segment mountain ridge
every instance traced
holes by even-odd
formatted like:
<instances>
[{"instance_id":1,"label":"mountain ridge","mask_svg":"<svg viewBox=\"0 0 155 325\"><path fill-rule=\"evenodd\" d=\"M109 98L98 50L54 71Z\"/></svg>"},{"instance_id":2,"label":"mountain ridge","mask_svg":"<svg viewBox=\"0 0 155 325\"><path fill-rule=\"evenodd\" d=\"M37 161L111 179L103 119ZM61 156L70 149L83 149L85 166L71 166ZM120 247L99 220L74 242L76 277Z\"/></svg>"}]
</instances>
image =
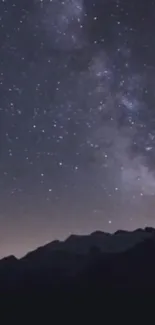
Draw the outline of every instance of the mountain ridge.
<instances>
[{"instance_id":1,"label":"mountain ridge","mask_svg":"<svg viewBox=\"0 0 155 325\"><path fill-rule=\"evenodd\" d=\"M96 246L100 248L104 252L116 252L123 251L134 245L138 242L145 239L146 237L150 237L154 234L155 236L155 228L147 227L143 229L140 228L132 231L120 230L117 231L112 234L110 233L99 231L95 231L87 235L77 235L73 234L68 237L63 241L59 240L55 240L37 248L37 249L33 250L29 252L20 259L22 259L29 255L34 253L38 251L43 251L43 249L48 249L52 251L55 250L61 250L75 252L73 253L87 254L92 246Z\"/></svg>"},{"instance_id":2,"label":"mountain ridge","mask_svg":"<svg viewBox=\"0 0 155 325\"><path fill-rule=\"evenodd\" d=\"M55 296L62 296L71 300L72 295L77 294L82 297L83 294L95 290L98 295L102 294L107 290L115 290L118 292L122 289L128 290L141 289L147 289L155 291L155 229L151 228L144 229L138 229L132 232L124 231L118 231L113 234L103 233L99 231L86 236L71 236L66 240L62 242L58 241L54 241L30 252L20 259L15 258L14 256L6 257L0 261L0 292L20 294L31 294L37 292L42 300L47 291L55 300Z\"/></svg>"},{"instance_id":3,"label":"mountain ridge","mask_svg":"<svg viewBox=\"0 0 155 325\"><path fill-rule=\"evenodd\" d=\"M0 259L0 263L5 261L6 262L9 260L21 260L30 255L36 252L39 252L48 249L52 251L57 250L62 250L66 251L67 250L82 253L82 250L86 255L91 247L92 246L96 246L100 248L104 252L117 252L127 250L130 246L134 246L138 242L145 239L147 237L152 237L155 233L155 229L152 227L147 227L143 228L139 228L132 231L124 230L118 230L113 233L104 232L99 230L93 232L89 234L83 235L79 235L73 234L68 237L64 240L59 240L57 239L47 243L44 245L40 246L35 249L28 252L22 257L18 258L14 255L7 256ZM124 237L129 236L129 243L123 243ZM118 242L119 235L120 237L120 244L118 248L114 245ZM77 246L81 241L81 249L79 250L75 245L76 242ZM112 243L111 247L107 247L107 241ZM82 245L88 243L86 248ZM112 240L116 241L113 244Z\"/></svg>"}]
</instances>

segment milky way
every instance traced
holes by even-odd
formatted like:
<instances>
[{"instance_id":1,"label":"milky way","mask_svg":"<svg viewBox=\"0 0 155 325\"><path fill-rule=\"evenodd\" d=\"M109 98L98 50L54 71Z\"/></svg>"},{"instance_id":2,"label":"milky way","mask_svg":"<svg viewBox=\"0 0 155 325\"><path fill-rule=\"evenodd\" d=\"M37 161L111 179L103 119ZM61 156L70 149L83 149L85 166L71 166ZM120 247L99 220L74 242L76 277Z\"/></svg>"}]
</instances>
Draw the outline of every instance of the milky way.
<instances>
[{"instance_id":1,"label":"milky way","mask_svg":"<svg viewBox=\"0 0 155 325\"><path fill-rule=\"evenodd\" d=\"M0 168L0 189L1 193L0 216L0 256L13 253L20 256L27 251L56 238L64 238L71 233L88 233L97 229L112 232L121 228L128 230L147 225L155 226L154 210L155 206L155 107L154 87L155 81L155 46L154 39L155 17L155 1L125 1L79 0L49 1L3 0L0 4L0 46L0 111L1 115Z\"/></svg>"}]
</instances>

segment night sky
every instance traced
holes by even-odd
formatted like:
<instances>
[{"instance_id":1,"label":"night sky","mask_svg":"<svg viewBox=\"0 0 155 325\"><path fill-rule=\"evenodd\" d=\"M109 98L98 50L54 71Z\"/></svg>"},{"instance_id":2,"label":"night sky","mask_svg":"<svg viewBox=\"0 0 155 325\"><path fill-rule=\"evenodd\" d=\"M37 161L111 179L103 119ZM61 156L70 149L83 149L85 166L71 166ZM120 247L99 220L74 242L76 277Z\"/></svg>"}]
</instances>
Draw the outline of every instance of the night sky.
<instances>
[{"instance_id":1,"label":"night sky","mask_svg":"<svg viewBox=\"0 0 155 325\"><path fill-rule=\"evenodd\" d=\"M0 0L0 257L10 254L20 256L40 245L58 238L63 239L72 233L85 234L97 230L112 232L118 229L134 229L138 227L155 226L155 63L155 2L150 0L140 1L130 0L41 0Z\"/></svg>"}]
</instances>

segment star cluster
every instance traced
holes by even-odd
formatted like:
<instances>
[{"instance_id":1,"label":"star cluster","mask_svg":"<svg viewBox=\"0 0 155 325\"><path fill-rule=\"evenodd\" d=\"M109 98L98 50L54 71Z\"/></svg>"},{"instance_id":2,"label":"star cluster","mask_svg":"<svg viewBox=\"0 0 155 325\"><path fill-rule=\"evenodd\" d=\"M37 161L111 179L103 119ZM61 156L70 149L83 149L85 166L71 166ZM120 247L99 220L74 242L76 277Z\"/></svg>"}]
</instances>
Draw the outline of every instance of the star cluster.
<instances>
[{"instance_id":1,"label":"star cluster","mask_svg":"<svg viewBox=\"0 0 155 325\"><path fill-rule=\"evenodd\" d=\"M155 52L154 34L155 22L155 1L144 1L139 2L122 0L30 0L1 0L0 5L0 40L1 44L0 61L0 184L1 197L0 220L1 256L12 253L20 256L28 250L55 238L63 238L72 233L87 233L96 229L111 231L121 228L130 229L147 225L155 226L154 216L155 200L155 102L154 94L155 70L154 56Z\"/></svg>"}]
</instances>

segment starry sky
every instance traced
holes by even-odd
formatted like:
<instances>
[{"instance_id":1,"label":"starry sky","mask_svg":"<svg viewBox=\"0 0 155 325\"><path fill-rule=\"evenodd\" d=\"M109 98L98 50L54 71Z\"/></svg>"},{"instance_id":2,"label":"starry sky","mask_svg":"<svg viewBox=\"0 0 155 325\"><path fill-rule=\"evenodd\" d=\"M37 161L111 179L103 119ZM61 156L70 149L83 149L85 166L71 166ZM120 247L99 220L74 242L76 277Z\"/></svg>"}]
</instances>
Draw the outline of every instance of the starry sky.
<instances>
[{"instance_id":1,"label":"starry sky","mask_svg":"<svg viewBox=\"0 0 155 325\"><path fill-rule=\"evenodd\" d=\"M0 7L0 257L11 254L20 256L40 245L58 238L63 239L72 233L83 234L89 233L97 229L110 232L120 229L134 229L138 227L155 226L155 94L154 90L155 80L155 1L147 0L137 1L129 0L0 0Z\"/></svg>"}]
</instances>

